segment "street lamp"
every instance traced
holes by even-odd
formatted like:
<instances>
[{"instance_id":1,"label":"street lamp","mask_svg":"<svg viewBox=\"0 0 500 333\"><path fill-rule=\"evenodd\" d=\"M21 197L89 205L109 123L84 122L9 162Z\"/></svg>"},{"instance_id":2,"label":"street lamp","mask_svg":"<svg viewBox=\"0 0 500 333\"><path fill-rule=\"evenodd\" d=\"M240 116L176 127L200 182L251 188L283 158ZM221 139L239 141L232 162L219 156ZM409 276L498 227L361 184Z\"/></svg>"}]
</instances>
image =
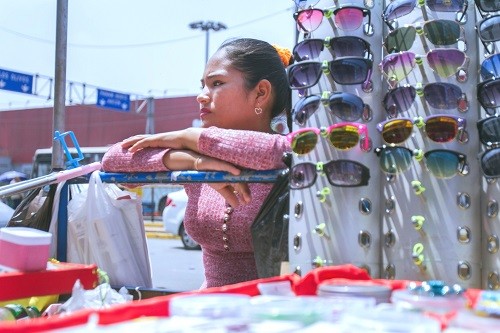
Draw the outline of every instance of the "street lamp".
<instances>
[{"instance_id":1,"label":"street lamp","mask_svg":"<svg viewBox=\"0 0 500 333\"><path fill-rule=\"evenodd\" d=\"M209 32L210 30L217 31L227 29L226 25L220 22L208 21L196 21L198 22L193 22L188 25L192 29L200 29L206 33L206 40L205 59L205 63L209 62L208 61L209 55Z\"/></svg>"}]
</instances>

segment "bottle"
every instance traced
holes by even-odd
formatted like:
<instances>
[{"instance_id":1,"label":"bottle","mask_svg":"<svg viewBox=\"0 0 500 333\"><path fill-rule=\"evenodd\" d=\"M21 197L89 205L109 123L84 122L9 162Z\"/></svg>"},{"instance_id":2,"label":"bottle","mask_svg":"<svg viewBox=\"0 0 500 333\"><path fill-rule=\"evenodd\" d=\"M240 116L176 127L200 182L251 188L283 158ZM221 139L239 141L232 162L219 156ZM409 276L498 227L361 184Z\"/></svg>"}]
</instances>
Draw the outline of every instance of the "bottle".
<instances>
[{"instance_id":1,"label":"bottle","mask_svg":"<svg viewBox=\"0 0 500 333\"><path fill-rule=\"evenodd\" d=\"M15 320L23 319L28 317L28 314L26 310L22 305L18 304L8 304L4 306L4 308L10 311L13 316Z\"/></svg>"}]
</instances>

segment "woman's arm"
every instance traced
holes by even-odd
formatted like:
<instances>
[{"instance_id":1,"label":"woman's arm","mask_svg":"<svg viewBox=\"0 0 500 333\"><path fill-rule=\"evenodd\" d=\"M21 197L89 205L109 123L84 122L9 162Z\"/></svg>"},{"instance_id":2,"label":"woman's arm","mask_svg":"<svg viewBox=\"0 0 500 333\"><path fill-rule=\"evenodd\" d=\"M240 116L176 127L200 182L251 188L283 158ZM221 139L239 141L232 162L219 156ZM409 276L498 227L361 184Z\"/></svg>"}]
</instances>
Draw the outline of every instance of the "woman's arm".
<instances>
[{"instance_id":1,"label":"woman's arm","mask_svg":"<svg viewBox=\"0 0 500 333\"><path fill-rule=\"evenodd\" d=\"M243 130L233 130L210 127L201 132L198 143L198 151L202 154L227 161L244 168L258 170L266 170L284 168L286 167L282 159L283 153L291 151L290 145L286 137L282 135Z\"/></svg>"}]
</instances>

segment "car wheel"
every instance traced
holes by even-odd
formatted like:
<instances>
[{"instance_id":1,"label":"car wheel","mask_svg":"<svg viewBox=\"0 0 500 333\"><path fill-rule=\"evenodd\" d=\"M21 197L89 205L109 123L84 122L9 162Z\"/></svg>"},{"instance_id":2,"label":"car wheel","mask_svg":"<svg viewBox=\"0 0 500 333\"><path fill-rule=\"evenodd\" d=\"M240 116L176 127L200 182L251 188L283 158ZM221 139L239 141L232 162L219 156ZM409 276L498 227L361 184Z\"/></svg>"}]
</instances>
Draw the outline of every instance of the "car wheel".
<instances>
[{"instance_id":1,"label":"car wheel","mask_svg":"<svg viewBox=\"0 0 500 333\"><path fill-rule=\"evenodd\" d=\"M179 228L179 233L180 237L185 249L190 250L196 250L201 249L200 245L196 242L189 236L185 230L184 225L182 222Z\"/></svg>"}]
</instances>

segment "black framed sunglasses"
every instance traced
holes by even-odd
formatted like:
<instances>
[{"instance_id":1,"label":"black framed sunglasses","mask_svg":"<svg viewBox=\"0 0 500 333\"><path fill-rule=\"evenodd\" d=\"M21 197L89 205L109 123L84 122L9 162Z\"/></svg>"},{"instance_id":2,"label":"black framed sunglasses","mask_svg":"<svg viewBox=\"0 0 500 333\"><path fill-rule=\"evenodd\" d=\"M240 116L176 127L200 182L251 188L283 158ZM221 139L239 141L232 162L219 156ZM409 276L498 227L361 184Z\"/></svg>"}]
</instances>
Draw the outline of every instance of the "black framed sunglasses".
<instances>
[{"instance_id":1,"label":"black framed sunglasses","mask_svg":"<svg viewBox=\"0 0 500 333\"><path fill-rule=\"evenodd\" d=\"M444 149L438 149L429 151L425 153L418 149L412 150L406 147L398 146L388 146L384 145L375 149L374 152L379 158L379 165L382 171L388 174L395 175L403 172L409 169L414 158L418 161L424 160L425 168L437 178L444 179L448 179L453 177L458 174L463 175L467 175L469 171L469 167L467 163L466 155L455 151Z\"/></svg>"},{"instance_id":2,"label":"black framed sunglasses","mask_svg":"<svg viewBox=\"0 0 500 333\"><path fill-rule=\"evenodd\" d=\"M321 104L330 111L331 114L345 121L352 122L361 119L365 121L371 120L371 109L359 96L345 92L335 92L325 91L320 95L316 94L310 95L300 99L295 105L293 109L293 115L294 121L297 125L304 126L309 118L316 112Z\"/></svg>"},{"instance_id":3,"label":"black framed sunglasses","mask_svg":"<svg viewBox=\"0 0 500 333\"><path fill-rule=\"evenodd\" d=\"M287 75L289 84L291 89L302 89L309 88L317 84L322 74L323 73L328 74L336 83L344 85L352 85L365 83L370 81L373 64L372 60L361 57L342 57L329 61L316 61L310 60L299 62L287 67Z\"/></svg>"},{"instance_id":4,"label":"black framed sunglasses","mask_svg":"<svg viewBox=\"0 0 500 333\"><path fill-rule=\"evenodd\" d=\"M477 100L485 110L488 115L495 115L495 109L500 107L500 78L496 79L481 82L477 86Z\"/></svg>"},{"instance_id":5,"label":"black framed sunglasses","mask_svg":"<svg viewBox=\"0 0 500 333\"><path fill-rule=\"evenodd\" d=\"M497 0L475 0L475 4L479 10L480 15L484 18L485 16L484 12L485 13L490 13L500 11L500 2Z\"/></svg>"},{"instance_id":6,"label":"black framed sunglasses","mask_svg":"<svg viewBox=\"0 0 500 333\"><path fill-rule=\"evenodd\" d=\"M496 15L488 16L483 19L476 24L476 30L481 41L487 53L492 54L494 53L495 47L494 43L500 40L500 14Z\"/></svg>"},{"instance_id":7,"label":"black framed sunglasses","mask_svg":"<svg viewBox=\"0 0 500 333\"><path fill-rule=\"evenodd\" d=\"M480 164L484 177L488 179L500 177L500 146L495 148L486 150L480 157Z\"/></svg>"},{"instance_id":8,"label":"black framed sunglasses","mask_svg":"<svg viewBox=\"0 0 500 333\"><path fill-rule=\"evenodd\" d=\"M477 127L479 136L481 143L489 147L500 143L500 115L495 115L479 120L477 123Z\"/></svg>"},{"instance_id":9,"label":"black framed sunglasses","mask_svg":"<svg viewBox=\"0 0 500 333\"><path fill-rule=\"evenodd\" d=\"M318 58L320 54L325 48L329 49L333 57L357 56L362 57L371 57L370 44L365 40L356 36L342 36L338 37L327 37L324 39L306 39L296 44L292 51L295 61L301 61L314 59Z\"/></svg>"},{"instance_id":10,"label":"black framed sunglasses","mask_svg":"<svg viewBox=\"0 0 500 333\"><path fill-rule=\"evenodd\" d=\"M430 42L436 46L448 46L463 42L462 48L465 50L466 46L463 27L455 21L442 19L437 19L421 23L404 26L391 31L384 40L383 45L388 53L394 53L403 51L407 51L413 46L417 33L421 36L424 36Z\"/></svg>"},{"instance_id":11,"label":"black framed sunglasses","mask_svg":"<svg viewBox=\"0 0 500 333\"><path fill-rule=\"evenodd\" d=\"M496 53L498 54L493 54L487 57L482 61L480 69L480 73L483 80L488 80L498 78L500 78L500 53Z\"/></svg>"},{"instance_id":12,"label":"black framed sunglasses","mask_svg":"<svg viewBox=\"0 0 500 333\"><path fill-rule=\"evenodd\" d=\"M462 91L460 87L454 84L445 82L434 82L426 84L417 83L415 86L407 84L389 90L385 95L382 103L389 117L392 118L396 117L398 113L406 111L412 106L417 95L424 98L427 103L432 107L436 109L443 110L456 109L461 112L466 112L468 109L468 102L466 94Z\"/></svg>"},{"instance_id":13,"label":"black framed sunglasses","mask_svg":"<svg viewBox=\"0 0 500 333\"><path fill-rule=\"evenodd\" d=\"M368 185L370 177L370 170L364 165L356 161L350 160L332 160L326 163L320 162L316 163L306 162L294 165L290 170L290 189L303 189L313 186L317 179L317 175L318 173L326 175L328 181L332 186L341 187L356 187Z\"/></svg>"}]
</instances>

